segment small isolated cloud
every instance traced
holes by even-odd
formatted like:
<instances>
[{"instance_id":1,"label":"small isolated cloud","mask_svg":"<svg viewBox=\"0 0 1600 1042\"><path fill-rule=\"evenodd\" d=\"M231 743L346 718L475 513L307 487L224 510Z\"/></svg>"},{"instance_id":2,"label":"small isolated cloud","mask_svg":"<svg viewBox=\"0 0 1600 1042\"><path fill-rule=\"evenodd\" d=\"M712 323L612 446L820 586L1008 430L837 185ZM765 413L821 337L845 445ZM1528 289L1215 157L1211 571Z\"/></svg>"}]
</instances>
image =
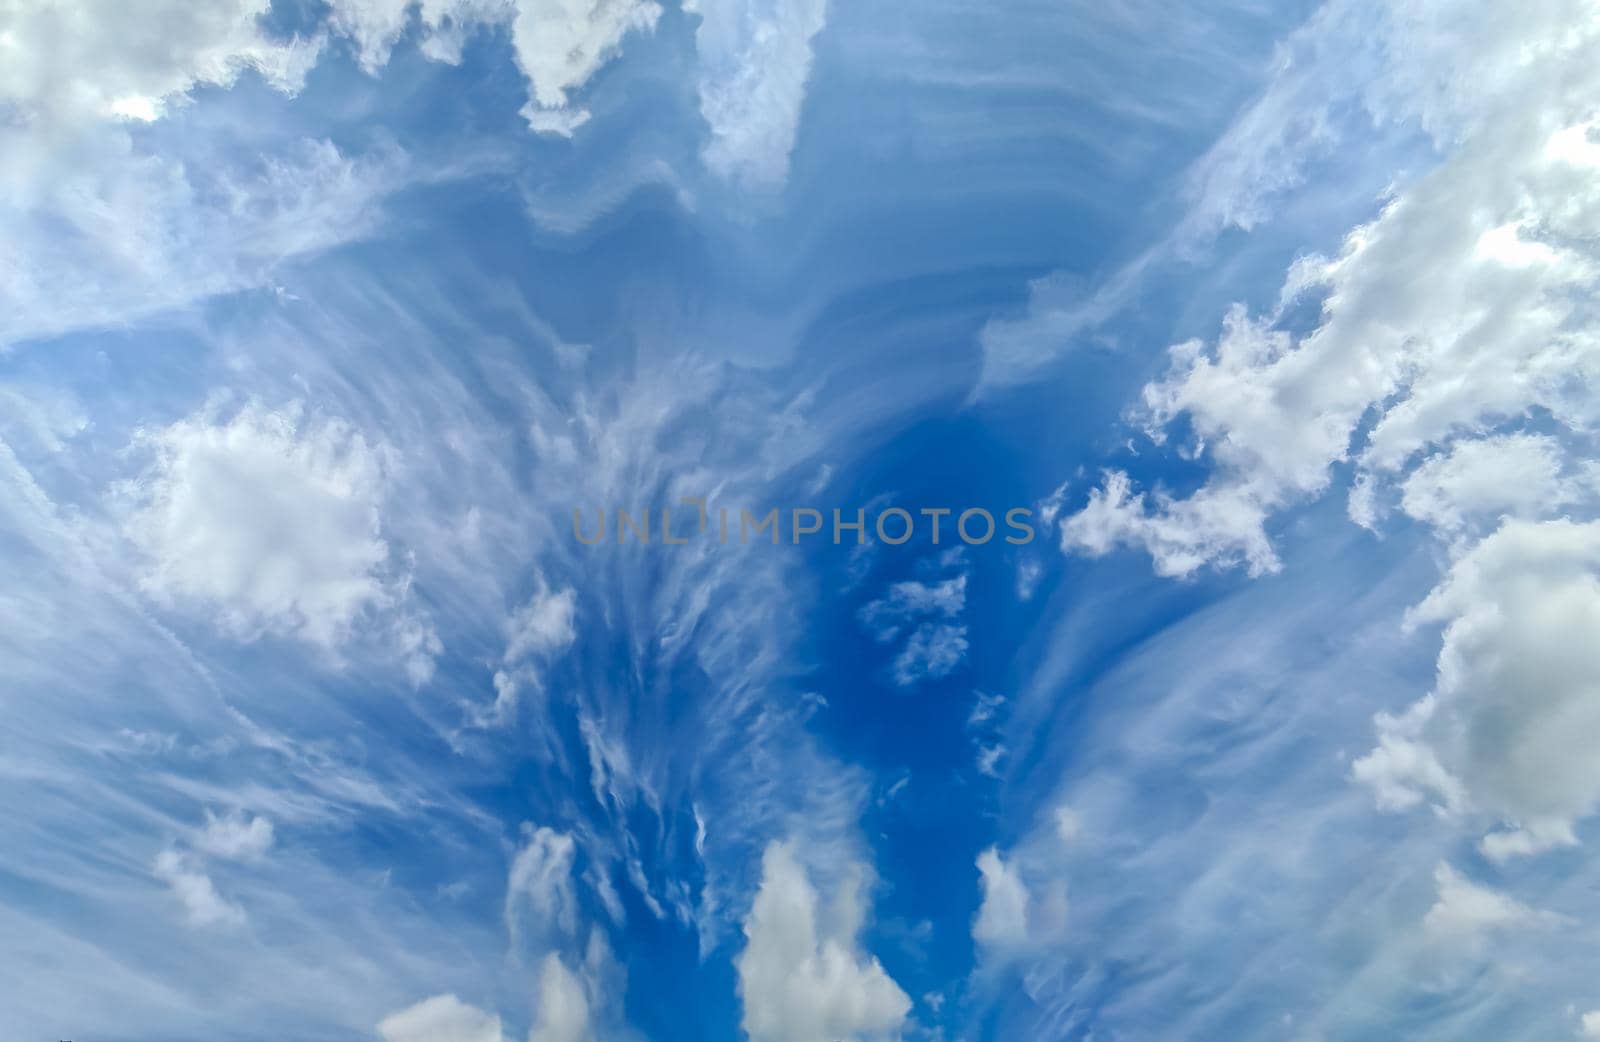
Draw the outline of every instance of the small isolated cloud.
<instances>
[{"instance_id":1,"label":"small isolated cloud","mask_svg":"<svg viewBox=\"0 0 1600 1042\"><path fill-rule=\"evenodd\" d=\"M208 811L206 824L196 839L195 844L198 849L213 856L227 860L245 861L260 860L273 845L275 836L272 821L260 816L232 815L225 818L214 817Z\"/></svg>"},{"instance_id":2,"label":"small isolated cloud","mask_svg":"<svg viewBox=\"0 0 1600 1042\"><path fill-rule=\"evenodd\" d=\"M462 1001L452 994L444 994L427 999L387 1017L377 1025L378 1034L387 1042L503 1042L504 1036L500 1018Z\"/></svg>"},{"instance_id":3,"label":"small isolated cloud","mask_svg":"<svg viewBox=\"0 0 1600 1042\"><path fill-rule=\"evenodd\" d=\"M893 671L896 682L901 686L909 686L924 680L937 680L949 675L962 661L968 648L966 626L947 624L922 624L911 636L894 662Z\"/></svg>"},{"instance_id":4,"label":"small isolated cloud","mask_svg":"<svg viewBox=\"0 0 1600 1042\"><path fill-rule=\"evenodd\" d=\"M160 603L210 611L233 634L247 640L265 633L292 636L331 651L346 641L366 613L399 608L405 584L389 570L389 548L381 533L380 514L384 483L384 452L341 420L308 416L298 403L275 410L253 401L226 418L212 406L162 429L141 432L134 444L154 456L144 471L121 488L130 505L124 531L143 558L141 586ZM437 646L424 622L412 621L427 631L406 642L408 658Z\"/></svg>"},{"instance_id":5,"label":"small isolated cloud","mask_svg":"<svg viewBox=\"0 0 1600 1042\"><path fill-rule=\"evenodd\" d=\"M968 576L964 573L938 582L903 581L892 584L884 597L868 603L858 613L859 622L881 642L892 642L909 631L909 635L893 663L892 670L896 683L903 687L948 676L963 660L968 647L967 626L955 621L964 611ZM959 564L959 557L949 562Z\"/></svg>"},{"instance_id":6,"label":"small isolated cloud","mask_svg":"<svg viewBox=\"0 0 1600 1042\"><path fill-rule=\"evenodd\" d=\"M1580 1029L1583 1039L1600 1040L1600 1009L1583 1014L1580 1023Z\"/></svg>"},{"instance_id":7,"label":"small isolated cloud","mask_svg":"<svg viewBox=\"0 0 1600 1042\"><path fill-rule=\"evenodd\" d=\"M752 1042L817 1042L821 1040L897 1040L911 1004L907 995L887 974L877 959L861 951L857 939L863 920L854 884L847 884L827 908L788 843L772 843L763 855L761 884L743 928L748 944L735 961L744 1011L742 1026Z\"/></svg>"},{"instance_id":8,"label":"small isolated cloud","mask_svg":"<svg viewBox=\"0 0 1600 1042\"><path fill-rule=\"evenodd\" d=\"M188 857L175 850L164 850L156 859L152 870L156 877L167 885L183 907L188 924L197 927L226 927L243 925L247 919L243 909L222 897L210 877Z\"/></svg>"}]
</instances>

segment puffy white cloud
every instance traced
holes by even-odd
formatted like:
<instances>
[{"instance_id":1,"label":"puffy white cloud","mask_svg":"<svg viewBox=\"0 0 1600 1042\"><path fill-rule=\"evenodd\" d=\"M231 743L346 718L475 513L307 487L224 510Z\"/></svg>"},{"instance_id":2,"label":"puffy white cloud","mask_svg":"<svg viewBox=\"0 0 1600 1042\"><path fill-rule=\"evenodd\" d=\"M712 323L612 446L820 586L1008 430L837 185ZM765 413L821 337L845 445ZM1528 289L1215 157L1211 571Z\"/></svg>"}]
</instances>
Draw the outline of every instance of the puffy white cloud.
<instances>
[{"instance_id":1,"label":"puffy white cloud","mask_svg":"<svg viewBox=\"0 0 1600 1042\"><path fill-rule=\"evenodd\" d=\"M816 1042L822 1040L898 1039L911 1000L887 974L877 959L860 951L857 940L862 917L853 881L847 881L827 908L788 844L772 843L763 855L761 884L743 928L748 944L735 961L744 1009L742 1025L752 1042Z\"/></svg>"},{"instance_id":2,"label":"puffy white cloud","mask_svg":"<svg viewBox=\"0 0 1600 1042\"><path fill-rule=\"evenodd\" d=\"M1600 1009L1583 1014L1580 1024L1580 1029L1583 1037L1591 1039L1600 1039Z\"/></svg>"},{"instance_id":3,"label":"puffy white cloud","mask_svg":"<svg viewBox=\"0 0 1600 1042\"><path fill-rule=\"evenodd\" d=\"M566 966L558 955L553 953L545 957L541 965L538 991L537 1018L529 1033L529 1042L592 1042L595 1036L590 1021L590 1008L583 982Z\"/></svg>"},{"instance_id":4,"label":"puffy white cloud","mask_svg":"<svg viewBox=\"0 0 1600 1042\"><path fill-rule=\"evenodd\" d=\"M994 948L1014 947L1026 943L1028 932L1030 895L1015 866L1006 864L995 847L991 847L980 854L976 862L980 875L981 903L972 927L973 939L982 946Z\"/></svg>"},{"instance_id":5,"label":"puffy white cloud","mask_svg":"<svg viewBox=\"0 0 1600 1042\"><path fill-rule=\"evenodd\" d=\"M181 903L190 924L199 927L242 925L246 920L246 915L242 908L222 897L209 875L193 863L191 859L174 850L165 850L158 855L153 867L154 875L168 886Z\"/></svg>"},{"instance_id":6,"label":"puffy white cloud","mask_svg":"<svg viewBox=\"0 0 1600 1042\"><path fill-rule=\"evenodd\" d=\"M275 834L271 821L261 816L232 815L220 818L208 813L206 825L195 840L197 848L213 856L229 860L257 860L264 856L274 843Z\"/></svg>"},{"instance_id":7,"label":"puffy white cloud","mask_svg":"<svg viewBox=\"0 0 1600 1042\"><path fill-rule=\"evenodd\" d=\"M1549 436L1512 434L1460 442L1452 451L1429 458L1404 481L1401 505L1406 514L1446 531L1459 530L1472 519L1497 518L1507 514L1528 519L1550 514L1579 496L1579 489L1562 478L1562 452L1560 444Z\"/></svg>"},{"instance_id":8,"label":"puffy white cloud","mask_svg":"<svg viewBox=\"0 0 1600 1042\"><path fill-rule=\"evenodd\" d=\"M701 16L696 40L700 63L700 103L711 136L702 156L710 169L736 184L755 189L771 189L785 181L798 127L813 55L812 40L826 24L827 0L688 0L683 9Z\"/></svg>"},{"instance_id":9,"label":"puffy white cloud","mask_svg":"<svg viewBox=\"0 0 1600 1042\"><path fill-rule=\"evenodd\" d=\"M511 29L519 65L529 80L531 97L522 113L535 130L568 135L589 116L585 111L570 109L569 94L587 82L616 52L623 37L634 30L653 30L662 10L652 0L519 0Z\"/></svg>"},{"instance_id":10,"label":"puffy white cloud","mask_svg":"<svg viewBox=\"0 0 1600 1042\"><path fill-rule=\"evenodd\" d=\"M1600 808L1600 764L1592 754L1600 740L1600 699L1595 698L1596 679L1600 677L1600 523L1509 521L1455 562L1444 581L1414 610L1413 621L1445 624L1433 693L1402 719L1380 719L1380 748L1356 765L1356 777L1376 785L1382 802L1395 808L1430 798L1450 809L1465 807L1511 826L1513 831L1489 836L1484 849L1498 858L1572 842L1571 824Z\"/></svg>"},{"instance_id":11,"label":"puffy white cloud","mask_svg":"<svg viewBox=\"0 0 1600 1042\"><path fill-rule=\"evenodd\" d=\"M1395 36L1367 101L1393 119L1414 121L1453 147L1435 169L1398 190L1375 220L1350 232L1336 257L1305 256L1289 270L1278 306L1257 317L1235 307L1213 346L1191 341L1173 348L1170 374L1144 389L1144 407L1153 434L1182 417L1216 468L1209 482L1191 497L1147 503L1117 474L1063 530L1066 546L1098 554L1120 543L1145 547L1165 574L1186 574L1207 563L1242 563L1258 573L1278 566L1262 526L1271 513L1328 489L1331 465L1353 457L1365 483L1356 513L1370 518L1373 484L1394 480L1421 451L1540 410L1573 430L1586 430L1599 416L1600 343L1581 303L1600 289L1600 265L1594 247L1600 219L1591 101L1600 77L1589 57L1600 38L1600 21L1586 5L1551 0L1510 21L1498 5L1481 3L1450 10L1422 3L1380 27ZM1314 293L1323 300L1320 325L1302 336L1284 329L1292 304ZM1470 493L1481 504L1506 497L1478 485Z\"/></svg>"},{"instance_id":12,"label":"puffy white cloud","mask_svg":"<svg viewBox=\"0 0 1600 1042\"><path fill-rule=\"evenodd\" d=\"M1060 941L1065 935L1068 910L1066 886L1057 869L1043 870L1043 862L1032 865L1033 880L1026 879L1021 856L1005 856L994 846L983 851L975 861L979 872L980 904L972 923L972 937L988 958L1002 963ZM1057 809L1056 832L1037 849L1053 860L1059 853L1060 846L1076 838L1078 826L1076 816L1064 808Z\"/></svg>"},{"instance_id":13,"label":"puffy white cloud","mask_svg":"<svg viewBox=\"0 0 1600 1042\"><path fill-rule=\"evenodd\" d=\"M121 490L131 505L124 530L145 559L141 585L158 601L213 610L225 626L245 639L266 632L293 635L330 650L345 641L364 612L397 605L400 588L385 576L390 551L381 534L379 513L384 481L384 452L340 420L310 416L297 404L275 411L252 401L225 419L214 406L162 429L142 432L135 445L154 456L144 471Z\"/></svg>"},{"instance_id":14,"label":"puffy white cloud","mask_svg":"<svg viewBox=\"0 0 1600 1042\"><path fill-rule=\"evenodd\" d=\"M268 40L257 23L270 7L268 0L209 0L199 3L161 2L132 6L107 0L79 0L46 4L10 0L0 5L0 54L0 101L15 115L0 126L48 131L90 118L154 119L172 99L200 84L231 84L244 69L253 69L279 89L295 90L320 49L319 40Z\"/></svg>"},{"instance_id":15,"label":"puffy white cloud","mask_svg":"<svg viewBox=\"0 0 1600 1042\"><path fill-rule=\"evenodd\" d=\"M452 993L429 998L385 1018L376 1027L385 1042L503 1042L504 1036L500 1018L461 1001Z\"/></svg>"}]
</instances>

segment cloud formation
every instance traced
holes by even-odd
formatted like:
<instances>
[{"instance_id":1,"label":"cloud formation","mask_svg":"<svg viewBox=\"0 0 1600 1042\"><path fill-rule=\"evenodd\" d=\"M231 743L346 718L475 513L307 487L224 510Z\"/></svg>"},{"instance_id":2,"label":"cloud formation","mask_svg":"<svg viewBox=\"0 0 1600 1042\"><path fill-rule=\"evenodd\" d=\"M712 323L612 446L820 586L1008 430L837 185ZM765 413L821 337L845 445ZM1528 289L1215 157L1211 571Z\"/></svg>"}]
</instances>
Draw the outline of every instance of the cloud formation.
<instances>
[{"instance_id":1,"label":"cloud formation","mask_svg":"<svg viewBox=\"0 0 1600 1042\"><path fill-rule=\"evenodd\" d=\"M742 1026L753 1042L813 1042L817 1039L838 1039L846 1042L897 1039L910 1007L910 1000L875 958L860 951L857 939L863 921L855 881L848 881L826 906L789 845L774 842L762 857L762 881L744 925L746 947L736 960L743 1010Z\"/></svg>"}]
</instances>

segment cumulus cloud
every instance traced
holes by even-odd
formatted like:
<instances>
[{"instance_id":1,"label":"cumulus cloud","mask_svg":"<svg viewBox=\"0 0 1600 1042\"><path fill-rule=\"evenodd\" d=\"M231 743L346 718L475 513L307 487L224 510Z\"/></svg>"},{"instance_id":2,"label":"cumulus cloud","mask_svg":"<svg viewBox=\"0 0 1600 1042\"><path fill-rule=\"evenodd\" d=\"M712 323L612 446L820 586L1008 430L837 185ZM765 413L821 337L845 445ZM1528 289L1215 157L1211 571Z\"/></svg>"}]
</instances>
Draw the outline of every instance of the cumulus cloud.
<instances>
[{"instance_id":1,"label":"cumulus cloud","mask_svg":"<svg viewBox=\"0 0 1600 1042\"><path fill-rule=\"evenodd\" d=\"M1511 434L1459 442L1450 452L1432 456L1404 481L1401 507L1407 515L1446 531L1458 531L1473 520L1496 519L1507 515L1523 518L1535 518L1556 512L1582 494L1573 482L1562 478L1563 451L1557 439L1543 435Z\"/></svg>"},{"instance_id":2,"label":"cumulus cloud","mask_svg":"<svg viewBox=\"0 0 1600 1042\"><path fill-rule=\"evenodd\" d=\"M826 25L827 0L687 0L683 9L701 16L696 41L700 64L700 106L711 136L702 156L709 169L736 184L759 190L780 186L787 176L813 58L812 40Z\"/></svg>"},{"instance_id":3,"label":"cumulus cloud","mask_svg":"<svg viewBox=\"0 0 1600 1042\"><path fill-rule=\"evenodd\" d=\"M972 928L973 939L979 944L988 947L1016 946L1025 942L1028 936L1029 894L1014 865L1007 865L995 847L991 847L980 854L976 863L980 873L981 903Z\"/></svg>"},{"instance_id":4,"label":"cumulus cloud","mask_svg":"<svg viewBox=\"0 0 1600 1042\"><path fill-rule=\"evenodd\" d=\"M529 1042L591 1042L594 1036L591 1026L589 1001L582 982L566 966L558 955L552 953L545 958L541 966L538 989L537 1020L529 1032Z\"/></svg>"},{"instance_id":5,"label":"cumulus cloud","mask_svg":"<svg viewBox=\"0 0 1600 1042\"><path fill-rule=\"evenodd\" d=\"M1355 765L1355 777L1374 786L1383 805L1399 809L1429 799L1447 809L1469 809L1510 827L1485 839L1485 852L1501 858L1574 842L1572 824L1600 809L1600 764L1592 754L1600 740L1600 703L1593 695L1600 674L1600 522L1511 520L1456 561L1442 583L1412 613L1413 622L1444 624L1435 690L1402 718L1380 718L1380 747Z\"/></svg>"},{"instance_id":6,"label":"cumulus cloud","mask_svg":"<svg viewBox=\"0 0 1600 1042\"><path fill-rule=\"evenodd\" d=\"M877 959L860 951L857 939L862 919L855 886L848 882L827 908L788 844L772 843L762 860L762 881L743 929L748 943L735 962L744 1009L742 1025L752 1042L816 1042L820 1039L836 1040L897 1039L910 1007L910 999L887 974Z\"/></svg>"},{"instance_id":7,"label":"cumulus cloud","mask_svg":"<svg viewBox=\"0 0 1600 1042\"><path fill-rule=\"evenodd\" d=\"M1035 868L1033 882L1025 879L1021 859L1004 855L995 847L990 847L978 855L976 863L979 872L980 904L972 923L972 938L988 958L1002 964L1016 957L1061 940L1066 929L1068 905L1065 884L1061 878ZM1076 817L1064 809L1058 811L1056 842L1065 844L1076 837L1077 826ZM1042 849L1052 851L1055 845L1047 842Z\"/></svg>"},{"instance_id":8,"label":"cumulus cloud","mask_svg":"<svg viewBox=\"0 0 1600 1042\"><path fill-rule=\"evenodd\" d=\"M142 431L135 444L154 458L122 491L130 506L124 531L143 557L142 587L161 603L210 610L233 633L246 639L265 633L290 635L330 650L345 642L364 613L399 607L402 585L389 569L389 549L379 527L385 468L384 452L342 421L307 414L298 404L275 410L251 401L226 418L213 406L162 429Z\"/></svg>"},{"instance_id":9,"label":"cumulus cloud","mask_svg":"<svg viewBox=\"0 0 1600 1042\"><path fill-rule=\"evenodd\" d=\"M1373 516L1372 498L1426 450L1541 411L1575 431L1596 421L1597 337L1581 303L1600 288L1594 245L1600 214L1594 175L1600 164L1589 105L1597 79L1589 55L1600 36L1600 26L1586 7L1552 0L1512 26L1491 3L1448 12L1426 5L1383 25L1398 35L1375 91L1389 115L1444 133L1454 147L1433 171L1397 190L1376 219L1350 232L1336 257L1304 256L1287 273L1278 305L1259 315L1234 307L1214 344L1192 341L1172 347L1170 372L1143 390L1145 420L1157 440L1181 417L1215 469L1201 490L1182 499L1161 495L1149 503L1122 474L1111 474L1084 511L1062 526L1066 548L1097 554L1121 544L1144 548L1164 574L1185 575L1208 563L1245 565L1255 573L1278 567L1263 525L1274 512L1327 490L1333 464L1352 459L1361 476L1357 518ZM1445 69L1473 69L1473 86L1441 95L1423 57ZM1302 336L1288 328L1294 306L1306 299L1321 299L1321 323ZM1479 505L1505 499L1480 485L1494 475L1487 452L1478 454L1475 488L1463 489ZM1418 480L1412 506L1433 512L1427 489L1445 465ZM1500 453L1533 451L1533 443L1505 442ZM1479 90L1479 73L1494 79L1495 90ZM1410 275L1428 271L1426 288Z\"/></svg>"},{"instance_id":10,"label":"cumulus cloud","mask_svg":"<svg viewBox=\"0 0 1600 1042\"><path fill-rule=\"evenodd\" d=\"M589 117L586 111L570 109L570 93L585 84L616 52L623 37L631 31L654 29L662 8L650 0L519 0L511 29L518 63L529 80L531 99L522 112L535 130L568 136Z\"/></svg>"},{"instance_id":11,"label":"cumulus cloud","mask_svg":"<svg viewBox=\"0 0 1600 1042\"><path fill-rule=\"evenodd\" d=\"M198 927L241 926L246 920L246 914L242 908L226 899L220 894L210 876L189 858L177 851L165 850L158 855L153 868L155 876L167 885L181 904L190 925Z\"/></svg>"},{"instance_id":12,"label":"cumulus cloud","mask_svg":"<svg viewBox=\"0 0 1600 1042\"><path fill-rule=\"evenodd\" d=\"M378 1033L387 1042L503 1042L504 1036L500 1018L461 1001L452 993L429 998L385 1018L377 1026Z\"/></svg>"}]
</instances>

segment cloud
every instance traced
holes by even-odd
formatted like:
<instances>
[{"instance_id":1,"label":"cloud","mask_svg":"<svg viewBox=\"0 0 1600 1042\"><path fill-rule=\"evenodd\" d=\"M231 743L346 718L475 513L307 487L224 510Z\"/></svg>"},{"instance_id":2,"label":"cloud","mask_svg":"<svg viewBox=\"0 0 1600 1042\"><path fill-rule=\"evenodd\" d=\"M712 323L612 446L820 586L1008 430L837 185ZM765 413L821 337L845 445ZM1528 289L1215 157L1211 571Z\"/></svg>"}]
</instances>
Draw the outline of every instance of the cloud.
<instances>
[{"instance_id":1,"label":"cloud","mask_svg":"<svg viewBox=\"0 0 1600 1042\"><path fill-rule=\"evenodd\" d=\"M892 584L886 596L868 603L859 613L860 620L882 641L892 640L906 621L924 615L936 615L952 618L959 616L965 605L967 576L963 574L934 584L906 580Z\"/></svg>"},{"instance_id":2,"label":"cloud","mask_svg":"<svg viewBox=\"0 0 1600 1042\"><path fill-rule=\"evenodd\" d=\"M1445 531L1458 531L1473 520L1495 520L1507 515L1523 518L1545 517L1578 498L1580 491L1561 476L1563 453L1559 441L1547 435L1509 434L1460 442L1449 452L1432 456L1403 482L1401 506L1406 514Z\"/></svg>"},{"instance_id":3,"label":"cloud","mask_svg":"<svg viewBox=\"0 0 1600 1042\"><path fill-rule=\"evenodd\" d=\"M959 617L965 606L967 575L964 573L935 583L904 581L892 584L886 596L869 602L858 613L858 620L881 642L893 641L908 629L910 633L893 663L892 670L896 684L910 686L924 680L937 680L949 675L962 661L968 648L966 625L943 621Z\"/></svg>"},{"instance_id":4,"label":"cloud","mask_svg":"<svg viewBox=\"0 0 1600 1042\"><path fill-rule=\"evenodd\" d=\"M1449 151L1430 172L1396 188L1375 219L1348 232L1336 256L1303 255L1287 272L1277 304L1258 315L1239 305L1230 310L1214 343L1188 341L1172 348L1169 374L1143 389L1143 420L1158 442L1180 418L1214 469L1203 488L1181 499L1160 493L1149 504L1122 473L1111 473L1083 512L1063 523L1064 546L1096 555L1125 544L1149 551L1162 574L1185 575L1207 564L1242 565L1259 574L1279 567L1264 528L1270 515L1328 490L1334 465L1350 459L1358 472L1357 518L1371 518L1374 498L1424 452L1542 411L1563 427L1583 431L1596 419L1597 335L1579 303L1600 289L1593 234L1600 208L1593 172L1600 167L1588 105L1597 74L1587 58L1600 29L1580 7L1553 1L1511 28L1492 4L1472 5L1455 13L1422 4L1391 23L1397 37L1374 90L1394 120L1412 120L1444 136ZM1494 91L1475 81L1441 96L1423 60L1482 71ZM1301 335L1292 328L1299 304L1321 301L1316 328ZM1429 510L1424 490L1434 471L1420 479L1413 505ZM1480 486L1471 493L1483 503L1495 498ZM1408 275L1427 271L1425 289Z\"/></svg>"},{"instance_id":5,"label":"cloud","mask_svg":"<svg viewBox=\"0 0 1600 1042\"><path fill-rule=\"evenodd\" d=\"M1600 1010L1586 1012L1581 1019L1581 1032L1584 1037L1590 1039L1600 1039Z\"/></svg>"},{"instance_id":6,"label":"cloud","mask_svg":"<svg viewBox=\"0 0 1600 1042\"><path fill-rule=\"evenodd\" d=\"M554 592L545 587L541 577L539 588L524 606L518 609L509 622L506 650L502 658L502 668L496 671L493 678L497 698L490 708L477 716L477 723L482 726L507 724L515 714L522 685L541 683L539 666L563 653L576 639L576 591L570 587Z\"/></svg>"},{"instance_id":7,"label":"cloud","mask_svg":"<svg viewBox=\"0 0 1600 1042\"><path fill-rule=\"evenodd\" d=\"M164 428L140 432L134 445L153 457L147 468L121 489L128 506L124 531L143 559L141 587L162 604L212 610L227 629L245 640L266 633L294 636L330 651L345 642L366 613L398 607L402 584L393 576L380 522L385 470L384 451L341 420L308 415L297 403L275 410L251 401L226 418L213 406Z\"/></svg>"},{"instance_id":8,"label":"cloud","mask_svg":"<svg viewBox=\"0 0 1600 1042\"><path fill-rule=\"evenodd\" d=\"M1379 718L1380 747L1355 765L1355 777L1374 786L1383 805L1400 809L1429 799L1447 809L1468 809L1512 828L1485 839L1486 851L1501 858L1573 842L1572 824L1600 810L1600 765L1591 753L1600 739L1600 705L1593 697L1595 678L1600 676L1600 522L1510 520L1455 562L1442 582L1412 613L1412 622L1444 624L1434 690L1402 718Z\"/></svg>"},{"instance_id":9,"label":"cloud","mask_svg":"<svg viewBox=\"0 0 1600 1042\"><path fill-rule=\"evenodd\" d=\"M461 1001L452 993L432 997L384 1018L376 1027L385 1042L503 1042L504 1038L500 1018Z\"/></svg>"},{"instance_id":10,"label":"cloud","mask_svg":"<svg viewBox=\"0 0 1600 1042\"><path fill-rule=\"evenodd\" d=\"M191 860L177 851L165 850L158 855L153 868L156 877L166 883L183 906L188 923L196 927L230 927L243 925L247 919L244 910L221 896L209 875L194 865Z\"/></svg>"},{"instance_id":11,"label":"cloud","mask_svg":"<svg viewBox=\"0 0 1600 1042\"><path fill-rule=\"evenodd\" d=\"M897 685L910 686L925 680L937 680L949 675L962 661L968 648L967 631L966 626L924 623L913 632L893 664L893 672Z\"/></svg>"},{"instance_id":12,"label":"cloud","mask_svg":"<svg viewBox=\"0 0 1600 1042\"><path fill-rule=\"evenodd\" d=\"M862 922L854 884L847 883L827 909L788 844L772 843L763 855L761 884L744 925L747 946L735 960L744 1010L742 1026L753 1042L815 1042L819 1040L898 1039L911 1002L875 958L860 951L857 938Z\"/></svg>"},{"instance_id":13,"label":"cloud","mask_svg":"<svg viewBox=\"0 0 1600 1042\"><path fill-rule=\"evenodd\" d=\"M270 819L260 816L233 815L219 819L208 812L206 825L195 841L196 848L219 859L241 861L260 860L274 843L274 829Z\"/></svg>"},{"instance_id":14,"label":"cloud","mask_svg":"<svg viewBox=\"0 0 1600 1042\"><path fill-rule=\"evenodd\" d=\"M980 873L981 904L972 926L972 938L980 945L992 948L1014 947L1027 942L1030 896L1014 865L1006 865L996 848L992 847L980 853L976 863Z\"/></svg>"},{"instance_id":15,"label":"cloud","mask_svg":"<svg viewBox=\"0 0 1600 1042\"><path fill-rule=\"evenodd\" d=\"M702 155L707 166L715 173L740 186L761 191L780 187L787 177L812 61L812 40L826 25L827 0L686 0L683 10L701 16L695 40L700 63L699 82L700 108L711 135Z\"/></svg>"},{"instance_id":16,"label":"cloud","mask_svg":"<svg viewBox=\"0 0 1600 1042\"><path fill-rule=\"evenodd\" d=\"M568 135L589 116L586 112L569 110L569 94L587 82L616 52L622 38L631 31L652 31L661 13L661 6L649 0L519 0L511 30L518 64L528 79L532 97L522 113L534 129Z\"/></svg>"},{"instance_id":17,"label":"cloud","mask_svg":"<svg viewBox=\"0 0 1600 1042\"><path fill-rule=\"evenodd\" d=\"M529 1033L529 1042L592 1042L594 1035L590 1022L590 1007L583 983L569 970L558 955L552 953L543 960L540 970L536 1020Z\"/></svg>"},{"instance_id":18,"label":"cloud","mask_svg":"<svg viewBox=\"0 0 1600 1042\"><path fill-rule=\"evenodd\" d=\"M1475 940L1496 931L1539 925L1550 922L1548 917L1503 894L1471 882L1448 864L1441 862L1433 873L1438 897L1425 916L1424 927L1432 935L1457 939Z\"/></svg>"},{"instance_id":19,"label":"cloud","mask_svg":"<svg viewBox=\"0 0 1600 1042\"><path fill-rule=\"evenodd\" d=\"M526 844L516 853L507 879L504 916L508 933L516 945L530 924L536 936L546 938L557 933L571 935L576 929L577 906L572 886L572 870L576 847L572 837L546 827L538 827L528 831Z\"/></svg>"},{"instance_id":20,"label":"cloud","mask_svg":"<svg viewBox=\"0 0 1600 1042\"><path fill-rule=\"evenodd\" d=\"M564 650L577 638L574 625L576 594L571 587L554 592L540 590L514 616L504 659L508 665L516 664L531 656L548 656Z\"/></svg>"}]
</instances>

